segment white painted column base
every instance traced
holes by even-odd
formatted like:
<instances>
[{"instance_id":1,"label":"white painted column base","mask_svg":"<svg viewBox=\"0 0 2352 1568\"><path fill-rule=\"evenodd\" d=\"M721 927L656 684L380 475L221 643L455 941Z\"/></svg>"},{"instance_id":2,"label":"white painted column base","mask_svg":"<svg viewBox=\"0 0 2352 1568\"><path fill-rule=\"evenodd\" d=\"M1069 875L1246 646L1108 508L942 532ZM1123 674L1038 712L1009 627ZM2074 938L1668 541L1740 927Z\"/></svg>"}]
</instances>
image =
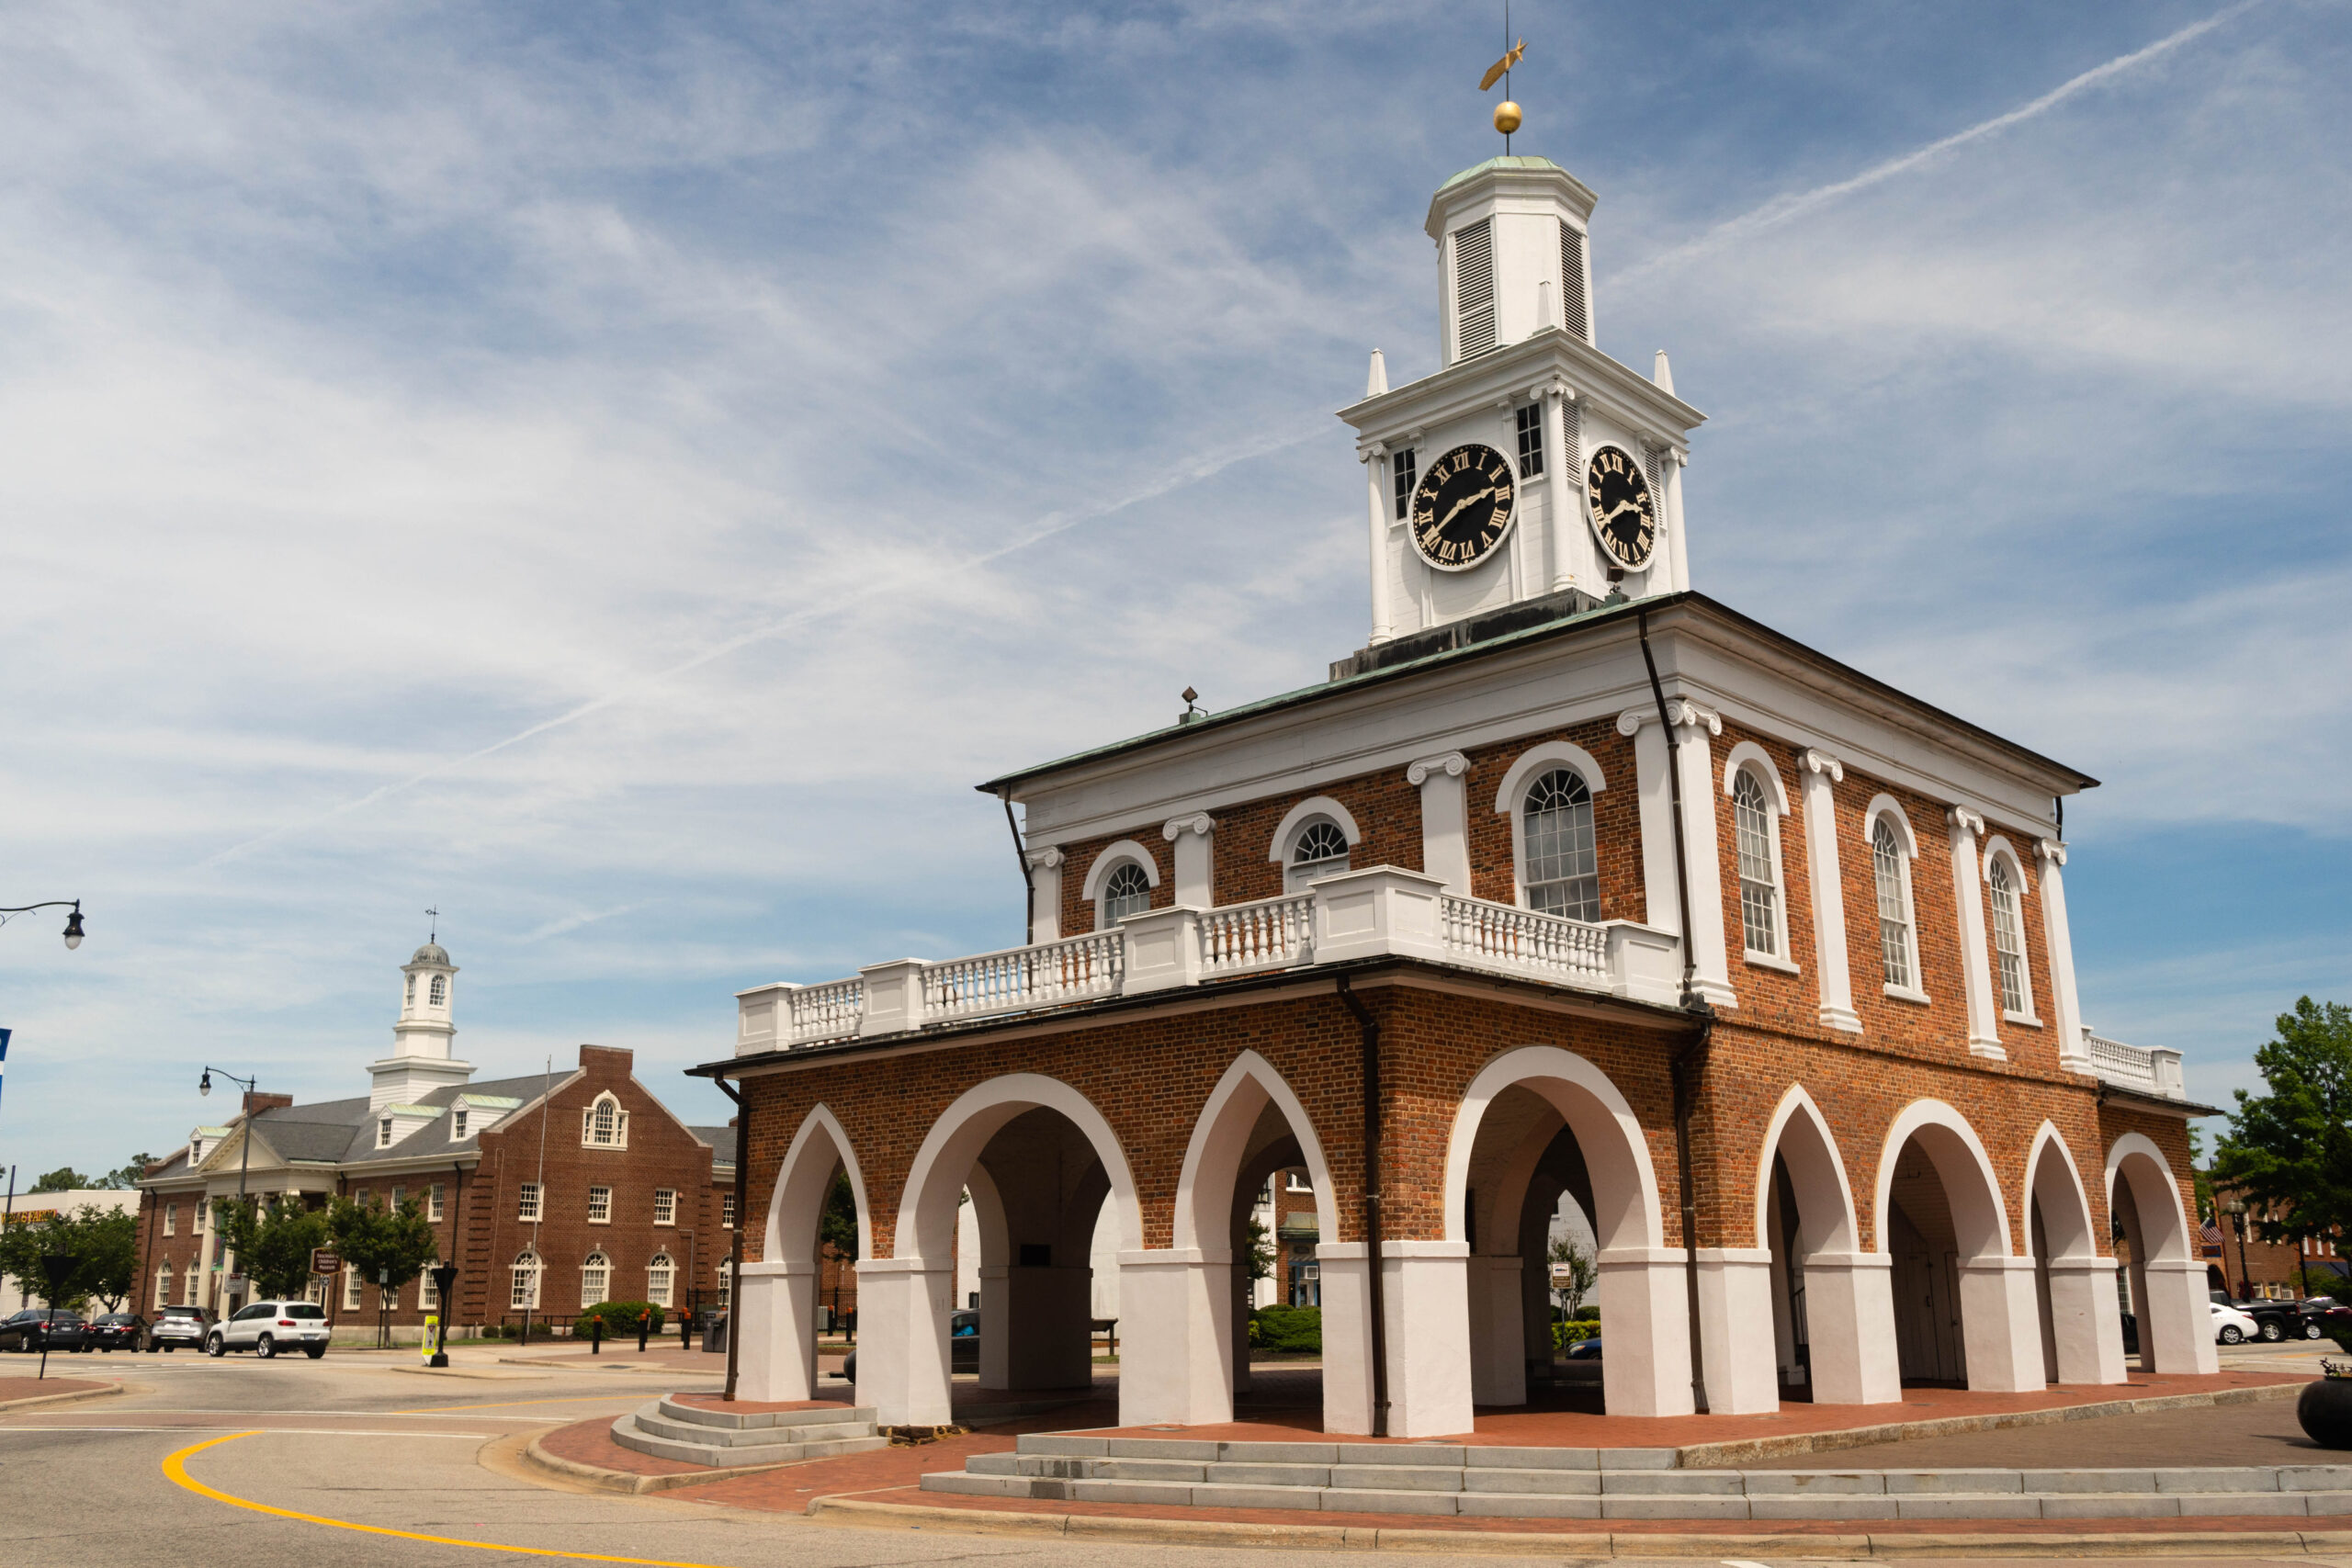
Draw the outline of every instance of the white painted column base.
<instances>
[{"instance_id":1,"label":"white painted column base","mask_svg":"<svg viewBox=\"0 0 2352 1568\"><path fill-rule=\"evenodd\" d=\"M1822 1253L1804 1259L1805 1300L1813 1397L1815 1404L1894 1404L1903 1400L1892 1292L1892 1257L1883 1253Z\"/></svg>"},{"instance_id":2,"label":"white painted column base","mask_svg":"<svg viewBox=\"0 0 2352 1568\"><path fill-rule=\"evenodd\" d=\"M1391 1437L1418 1438L1469 1433L1474 1425L1467 1286L1469 1253L1466 1242L1416 1240L1383 1243L1383 1279Z\"/></svg>"},{"instance_id":3,"label":"white painted column base","mask_svg":"<svg viewBox=\"0 0 2352 1568\"><path fill-rule=\"evenodd\" d=\"M944 1426L951 1421L948 1332L954 1280L952 1263L933 1264L922 1258L875 1258L859 1261L858 1377L854 1393L856 1404L874 1407L878 1426Z\"/></svg>"},{"instance_id":4,"label":"white painted column base","mask_svg":"<svg viewBox=\"0 0 2352 1568\"><path fill-rule=\"evenodd\" d=\"M1963 1340L1969 1387L1972 1391L2008 1392L2037 1391L2047 1386L2040 1337L2040 1308L2032 1258L1996 1257L1962 1260L1959 1265Z\"/></svg>"},{"instance_id":5,"label":"white painted column base","mask_svg":"<svg viewBox=\"0 0 2352 1568\"><path fill-rule=\"evenodd\" d=\"M1236 1343L1230 1255L1193 1248L1121 1251L1119 1258L1121 1351L1119 1416L1121 1426L1159 1424L1204 1425L1233 1420L1232 1381Z\"/></svg>"},{"instance_id":6,"label":"white painted column base","mask_svg":"<svg viewBox=\"0 0 2352 1568\"><path fill-rule=\"evenodd\" d=\"M1684 1254L1673 1248L1620 1247L1600 1253L1598 1292L1607 1350L1602 1359L1604 1407L1609 1415L1655 1416L1693 1414ZM1765 1326L1769 1357L1770 1315Z\"/></svg>"},{"instance_id":7,"label":"white painted column base","mask_svg":"<svg viewBox=\"0 0 2352 1568\"><path fill-rule=\"evenodd\" d=\"M1475 1255L1468 1258L1465 1280L1468 1296L1469 1348L1473 1402L1476 1404L1512 1405L1524 1404L1527 1397L1526 1366L1528 1356L1549 1350L1526 1344L1526 1310L1523 1295L1523 1263L1521 1258Z\"/></svg>"},{"instance_id":8,"label":"white painted column base","mask_svg":"<svg viewBox=\"0 0 2352 1568\"><path fill-rule=\"evenodd\" d=\"M2210 1310L2204 1264L2197 1259L2150 1259L2143 1267L2147 1300L2138 1316L2143 1345L2153 1349L2152 1370L2157 1372L2211 1373L2218 1371L2218 1358Z\"/></svg>"},{"instance_id":9,"label":"white painted column base","mask_svg":"<svg viewBox=\"0 0 2352 1568\"><path fill-rule=\"evenodd\" d=\"M1711 1414L1776 1413L1780 1407L1771 1296L1770 1251L1766 1248L1701 1248L1697 1251L1702 1352Z\"/></svg>"},{"instance_id":10,"label":"white painted column base","mask_svg":"<svg viewBox=\"0 0 2352 1568\"><path fill-rule=\"evenodd\" d=\"M1316 1247L1322 1293L1323 1431L1336 1435L1369 1435L1373 1429L1373 1394L1370 1346L1368 1248L1364 1243L1325 1242Z\"/></svg>"},{"instance_id":11,"label":"white painted column base","mask_svg":"<svg viewBox=\"0 0 2352 1568\"><path fill-rule=\"evenodd\" d=\"M816 1268L813 1262L745 1262L741 1269L741 1297L732 1331L741 1336L737 1353L738 1397L747 1402L807 1401L815 1397Z\"/></svg>"},{"instance_id":12,"label":"white painted column base","mask_svg":"<svg viewBox=\"0 0 2352 1568\"><path fill-rule=\"evenodd\" d=\"M2053 1258L2047 1264L2057 1377L2059 1383L2119 1384L2128 1381L2120 1325L2120 1311L2115 1259L2107 1258Z\"/></svg>"}]
</instances>

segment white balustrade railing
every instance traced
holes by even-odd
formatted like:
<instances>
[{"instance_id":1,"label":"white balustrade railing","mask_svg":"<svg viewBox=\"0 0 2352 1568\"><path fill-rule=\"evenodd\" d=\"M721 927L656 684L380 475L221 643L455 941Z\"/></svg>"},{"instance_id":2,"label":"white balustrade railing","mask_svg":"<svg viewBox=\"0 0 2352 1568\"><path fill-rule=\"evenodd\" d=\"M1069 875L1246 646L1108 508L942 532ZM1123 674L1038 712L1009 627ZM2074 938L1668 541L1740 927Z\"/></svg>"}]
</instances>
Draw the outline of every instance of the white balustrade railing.
<instances>
[{"instance_id":1,"label":"white balustrade railing","mask_svg":"<svg viewBox=\"0 0 2352 1568\"><path fill-rule=\"evenodd\" d=\"M1450 894L1442 899L1442 941L1447 955L1476 964L1572 984L1607 983L1611 975L1606 928L1567 918Z\"/></svg>"},{"instance_id":2,"label":"white balustrade railing","mask_svg":"<svg viewBox=\"0 0 2352 1568\"><path fill-rule=\"evenodd\" d=\"M1310 892L1206 910L1199 917L1203 975L1226 975L1287 966L1306 960L1312 952L1314 897Z\"/></svg>"},{"instance_id":3,"label":"white balustrade railing","mask_svg":"<svg viewBox=\"0 0 2352 1568\"><path fill-rule=\"evenodd\" d=\"M2186 1099L2179 1052L2166 1048L2136 1046L2096 1035L2086 1028L2082 1036L2095 1076L2119 1087L2171 1099Z\"/></svg>"},{"instance_id":4,"label":"white balustrade railing","mask_svg":"<svg viewBox=\"0 0 2352 1568\"><path fill-rule=\"evenodd\" d=\"M1657 1003L1672 1002L1679 946L1669 934L1626 921L1594 924L1446 893L1437 878L1392 867L1375 867L1323 879L1306 892L1213 909L1165 908L1131 917L1118 929L937 963L909 959L868 966L856 976L814 985L775 984L741 993L738 1053L753 1055L1197 984L1207 979L1384 955L1453 964ZM2094 1039L2088 1043L2103 1075L2166 1093L2162 1055L2173 1057L2171 1083L2178 1085L2177 1054L2145 1052Z\"/></svg>"},{"instance_id":5,"label":"white balustrade railing","mask_svg":"<svg viewBox=\"0 0 2352 1568\"><path fill-rule=\"evenodd\" d=\"M924 1021L958 1019L1019 1010L1117 994L1124 965L1124 935L1113 931L923 966Z\"/></svg>"}]
</instances>

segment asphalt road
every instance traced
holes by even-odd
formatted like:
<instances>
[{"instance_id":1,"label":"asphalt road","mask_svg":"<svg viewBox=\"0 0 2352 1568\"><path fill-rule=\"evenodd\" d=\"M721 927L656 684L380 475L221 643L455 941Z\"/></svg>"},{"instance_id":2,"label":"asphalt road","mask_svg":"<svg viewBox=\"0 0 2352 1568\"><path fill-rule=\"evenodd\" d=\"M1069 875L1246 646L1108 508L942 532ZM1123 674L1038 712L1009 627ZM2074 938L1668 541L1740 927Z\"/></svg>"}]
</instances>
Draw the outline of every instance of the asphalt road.
<instances>
[{"instance_id":1,"label":"asphalt road","mask_svg":"<svg viewBox=\"0 0 2352 1568\"><path fill-rule=\"evenodd\" d=\"M1172 1556L1190 1568L1281 1568L1327 1560L1362 1566L1364 1553L1136 1546L850 1528L652 1497L627 1498L552 1484L521 1471L511 1455L528 1432L592 1416L618 1414L679 1381L633 1371L475 1367L473 1377L428 1377L403 1371L414 1355L335 1352L325 1359L68 1358L62 1372L127 1376L127 1393L76 1404L0 1413L0 1562L14 1568L424 1568L620 1561L712 1568L860 1568L937 1562L1167 1568ZM1413 1562L1494 1562L1497 1558L1414 1555ZM2301 1565L2352 1562L2295 1555Z\"/></svg>"}]
</instances>

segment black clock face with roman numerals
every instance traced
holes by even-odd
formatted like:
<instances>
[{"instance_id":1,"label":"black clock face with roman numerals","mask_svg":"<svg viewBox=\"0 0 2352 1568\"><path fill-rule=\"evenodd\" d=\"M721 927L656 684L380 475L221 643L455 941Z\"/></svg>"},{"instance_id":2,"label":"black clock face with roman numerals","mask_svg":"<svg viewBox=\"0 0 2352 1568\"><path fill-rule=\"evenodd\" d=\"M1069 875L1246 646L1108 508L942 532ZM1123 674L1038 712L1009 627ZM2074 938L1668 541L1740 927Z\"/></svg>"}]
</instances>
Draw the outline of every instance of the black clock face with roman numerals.
<instances>
[{"instance_id":1,"label":"black clock face with roman numerals","mask_svg":"<svg viewBox=\"0 0 2352 1568\"><path fill-rule=\"evenodd\" d=\"M1409 522L1415 546L1426 562L1442 570L1463 570L1481 563L1495 551L1509 530L1515 510L1516 482L1512 469L1499 452L1481 444L1460 446L1444 454L1427 470L1414 494Z\"/></svg>"},{"instance_id":2,"label":"black clock face with roman numerals","mask_svg":"<svg viewBox=\"0 0 2352 1568\"><path fill-rule=\"evenodd\" d=\"M1649 563L1656 540L1657 524L1651 490L1637 462L1620 448L1603 446L1593 454L1588 468L1589 516L1602 547L1617 566L1628 571L1644 570Z\"/></svg>"}]
</instances>

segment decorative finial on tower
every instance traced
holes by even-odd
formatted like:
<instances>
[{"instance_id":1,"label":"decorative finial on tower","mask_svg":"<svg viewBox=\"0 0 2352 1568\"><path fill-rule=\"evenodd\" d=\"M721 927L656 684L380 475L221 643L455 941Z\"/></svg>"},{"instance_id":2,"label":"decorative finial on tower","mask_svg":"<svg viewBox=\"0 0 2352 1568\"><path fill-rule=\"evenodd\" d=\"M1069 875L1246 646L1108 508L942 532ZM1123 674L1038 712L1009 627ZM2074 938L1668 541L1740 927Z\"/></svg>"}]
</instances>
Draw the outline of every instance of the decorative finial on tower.
<instances>
[{"instance_id":1,"label":"decorative finial on tower","mask_svg":"<svg viewBox=\"0 0 2352 1568\"><path fill-rule=\"evenodd\" d=\"M1674 383L1667 352L1661 348L1655 353L1653 378L1654 385L1670 395L1674 395Z\"/></svg>"},{"instance_id":2,"label":"decorative finial on tower","mask_svg":"<svg viewBox=\"0 0 2352 1568\"><path fill-rule=\"evenodd\" d=\"M437 942L437 908L429 908L424 911L429 917L429 926L428 943Z\"/></svg>"},{"instance_id":3,"label":"decorative finial on tower","mask_svg":"<svg viewBox=\"0 0 2352 1568\"><path fill-rule=\"evenodd\" d=\"M1522 123L1521 108L1510 98L1510 72L1524 54L1524 39L1513 42L1510 24L1509 0L1506 0L1503 35L1505 52L1486 73L1480 83L1481 92L1489 91L1498 79L1504 83L1505 99L1496 107L1493 115L1494 127L1506 138L1506 157L1510 153L1510 137Z\"/></svg>"},{"instance_id":4,"label":"decorative finial on tower","mask_svg":"<svg viewBox=\"0 0 2352 1568\"><path fill-rule=\"evenodd\" d=\"M1367 398L1379 396L1387 393L1389 389L1383 351L1375 346L1371 352L1368 378L1365 394Z\"/></svg>"}]
</instances>

